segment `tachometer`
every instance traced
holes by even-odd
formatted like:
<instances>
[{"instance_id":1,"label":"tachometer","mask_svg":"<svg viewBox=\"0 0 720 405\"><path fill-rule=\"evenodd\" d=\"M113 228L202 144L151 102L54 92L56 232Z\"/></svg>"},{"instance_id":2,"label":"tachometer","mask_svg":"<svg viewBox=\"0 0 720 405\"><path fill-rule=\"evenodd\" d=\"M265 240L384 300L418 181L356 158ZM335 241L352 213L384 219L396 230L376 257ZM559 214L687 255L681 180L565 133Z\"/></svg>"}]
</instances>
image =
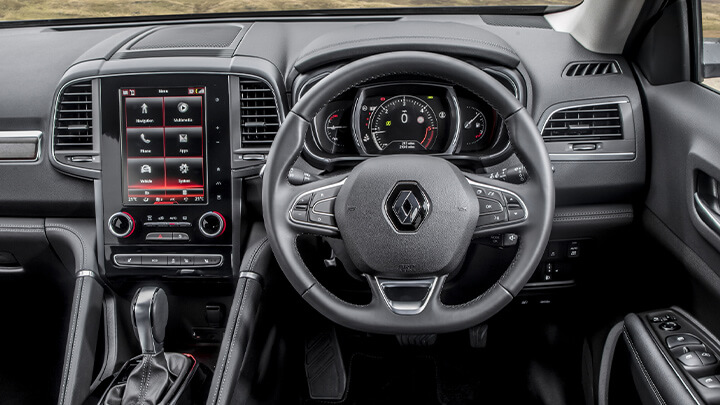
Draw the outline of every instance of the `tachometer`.
<instances>
[{"instance_id":1,"label":"tachometer","mask_svg":"<svg viewBox=\"0 0 720 405\"><path fill-rule=\"evenodd\" d=\"M431 150L437 139L438 124L435 112L428 103L418 97L407 95L400 95L388 99L378 106L370 118L370 132L376 147L381 151L385 149L392 143L398 143L398 149L418 149Z\"/></svg>"}]
</instances>

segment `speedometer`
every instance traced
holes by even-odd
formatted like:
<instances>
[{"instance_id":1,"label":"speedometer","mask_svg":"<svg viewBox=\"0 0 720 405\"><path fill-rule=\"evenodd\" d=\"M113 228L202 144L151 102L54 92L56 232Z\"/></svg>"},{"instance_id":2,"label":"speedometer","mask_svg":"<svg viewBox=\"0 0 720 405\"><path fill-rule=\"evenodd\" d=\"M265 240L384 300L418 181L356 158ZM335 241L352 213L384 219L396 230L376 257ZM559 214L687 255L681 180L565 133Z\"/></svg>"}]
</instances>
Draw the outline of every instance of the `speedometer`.
<instances>
[{"instance_id":1,"label":"speedometer","mask_svg":"<svg viewBox=\"0 0 720 405\"><path fill-rule=\"evenodd\" d=\"M408 95L400 95L388 99L378 106L370 118L370 134L375 145L380 151L385 150L391 143L397 143L398 149L417 149L432 150L438 136L438 124L436 114L427 102L417 97Z\"/></svg>"}]
</instances>

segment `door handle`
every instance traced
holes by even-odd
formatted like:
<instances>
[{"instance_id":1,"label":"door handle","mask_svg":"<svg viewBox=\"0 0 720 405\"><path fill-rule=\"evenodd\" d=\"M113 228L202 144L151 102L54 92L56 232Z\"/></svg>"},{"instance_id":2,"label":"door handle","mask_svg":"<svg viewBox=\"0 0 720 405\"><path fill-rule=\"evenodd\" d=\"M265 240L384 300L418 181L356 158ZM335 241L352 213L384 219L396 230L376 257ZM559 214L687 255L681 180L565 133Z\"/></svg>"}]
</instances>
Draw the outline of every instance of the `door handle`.
<instances>
[{"instance_id":1,"label":"door handle","mask_svg":"<svg viewBox=\"0 0 720 405\"><path fill-rule=\"evenodd\" d=\"M709 227L717 234L720 235L720 216L715 211L710 208L711 206L708 202L704 201L700 194L696 192L694 195L694 203L696 211L703 222Z\"/></svg>"}]
</instances>

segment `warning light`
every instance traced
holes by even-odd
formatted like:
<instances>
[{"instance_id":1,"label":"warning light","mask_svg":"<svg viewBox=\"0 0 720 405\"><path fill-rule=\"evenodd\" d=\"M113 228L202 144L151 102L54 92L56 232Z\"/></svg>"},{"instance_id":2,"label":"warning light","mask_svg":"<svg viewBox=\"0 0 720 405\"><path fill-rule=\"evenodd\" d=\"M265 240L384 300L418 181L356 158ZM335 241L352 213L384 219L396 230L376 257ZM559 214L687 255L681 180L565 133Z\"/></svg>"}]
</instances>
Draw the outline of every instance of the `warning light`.
<instances>
[{"instance_id":1,"label":"warning light","mask_svg":"<svg viewBox=\"0 0 720 405\"><path fill-rule=\"evenodd\" d=\"M391 121L389 120L388 121L387 120L385 124L387 127L391 126Z\"/></svg>"},{"instance_id":2,"label":"warning light","mask_svg":"<svg viewBox=\"0 0 720 405\"><path fill-rule=\"evenodd\" d=\"M434 99L434 96L427 96L427 99Z\"/></svg>"},{"instance_id":3,"label":"warning light","mask_svg":"<svg viewBox=\"0 0 720 405\"><path fill-rule=\"evenodd\" d=\"M382 102L383 102L387 99L385 97L381 97L380 100Z\"/></svg>"}]
</instances>

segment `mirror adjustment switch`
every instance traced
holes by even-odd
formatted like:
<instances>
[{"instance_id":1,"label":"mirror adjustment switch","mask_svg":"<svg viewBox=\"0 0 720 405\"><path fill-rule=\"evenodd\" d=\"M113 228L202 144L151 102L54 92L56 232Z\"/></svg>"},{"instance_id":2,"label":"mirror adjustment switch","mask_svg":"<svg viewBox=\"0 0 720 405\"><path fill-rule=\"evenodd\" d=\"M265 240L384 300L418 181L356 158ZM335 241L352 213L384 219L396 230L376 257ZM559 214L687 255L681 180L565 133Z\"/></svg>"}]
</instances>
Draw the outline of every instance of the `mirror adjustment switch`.
<instances>
[{"instance_id":1,"label":"mirror adjustment switch","mask_svg":"<svg viewBox=\"0 0 720 405\"><path fill-rule=\"evenodd\" d=\"M707 388L714 389L720 389L720 380L715 376L706 376L708 377L703 377L698 379L697 381Z\"/></svg>"},{"instance_id":2,"label":"mirror adjustment switch","mask_svg":"<svg viewBox=\"0 0 720 405\"><path fill-rule=\"evenodd\" d=\"M684 366L691 367L696 367L704 365L702 361L696 352L690 352L682 355L677 358Z\"/></svg>"},{"instance_id":3,"label":"mirror adjustment switch","mask_svg":"<svg viewBox=\"0 0 720 405\"><path fill-rule=\"evenodd\" d=\"M693 336L684 334L682 335L672 335L667 337L666 340L667 347L671 349L678 346L696 345L700 345L702 344L698 339Z\"/></svg>"},{"instance_id":4,"label":"mirror adjustment switch","mask_svg":"<svg viewBox=\"0 0 720 405\"><path fill-rule=\"evenodd\" d=\"M671 321L667 322L664 322L659 325L660 329L667 331L674 331L680 329L680 325L675 322Z\"/></svg>"}]
</instances>

